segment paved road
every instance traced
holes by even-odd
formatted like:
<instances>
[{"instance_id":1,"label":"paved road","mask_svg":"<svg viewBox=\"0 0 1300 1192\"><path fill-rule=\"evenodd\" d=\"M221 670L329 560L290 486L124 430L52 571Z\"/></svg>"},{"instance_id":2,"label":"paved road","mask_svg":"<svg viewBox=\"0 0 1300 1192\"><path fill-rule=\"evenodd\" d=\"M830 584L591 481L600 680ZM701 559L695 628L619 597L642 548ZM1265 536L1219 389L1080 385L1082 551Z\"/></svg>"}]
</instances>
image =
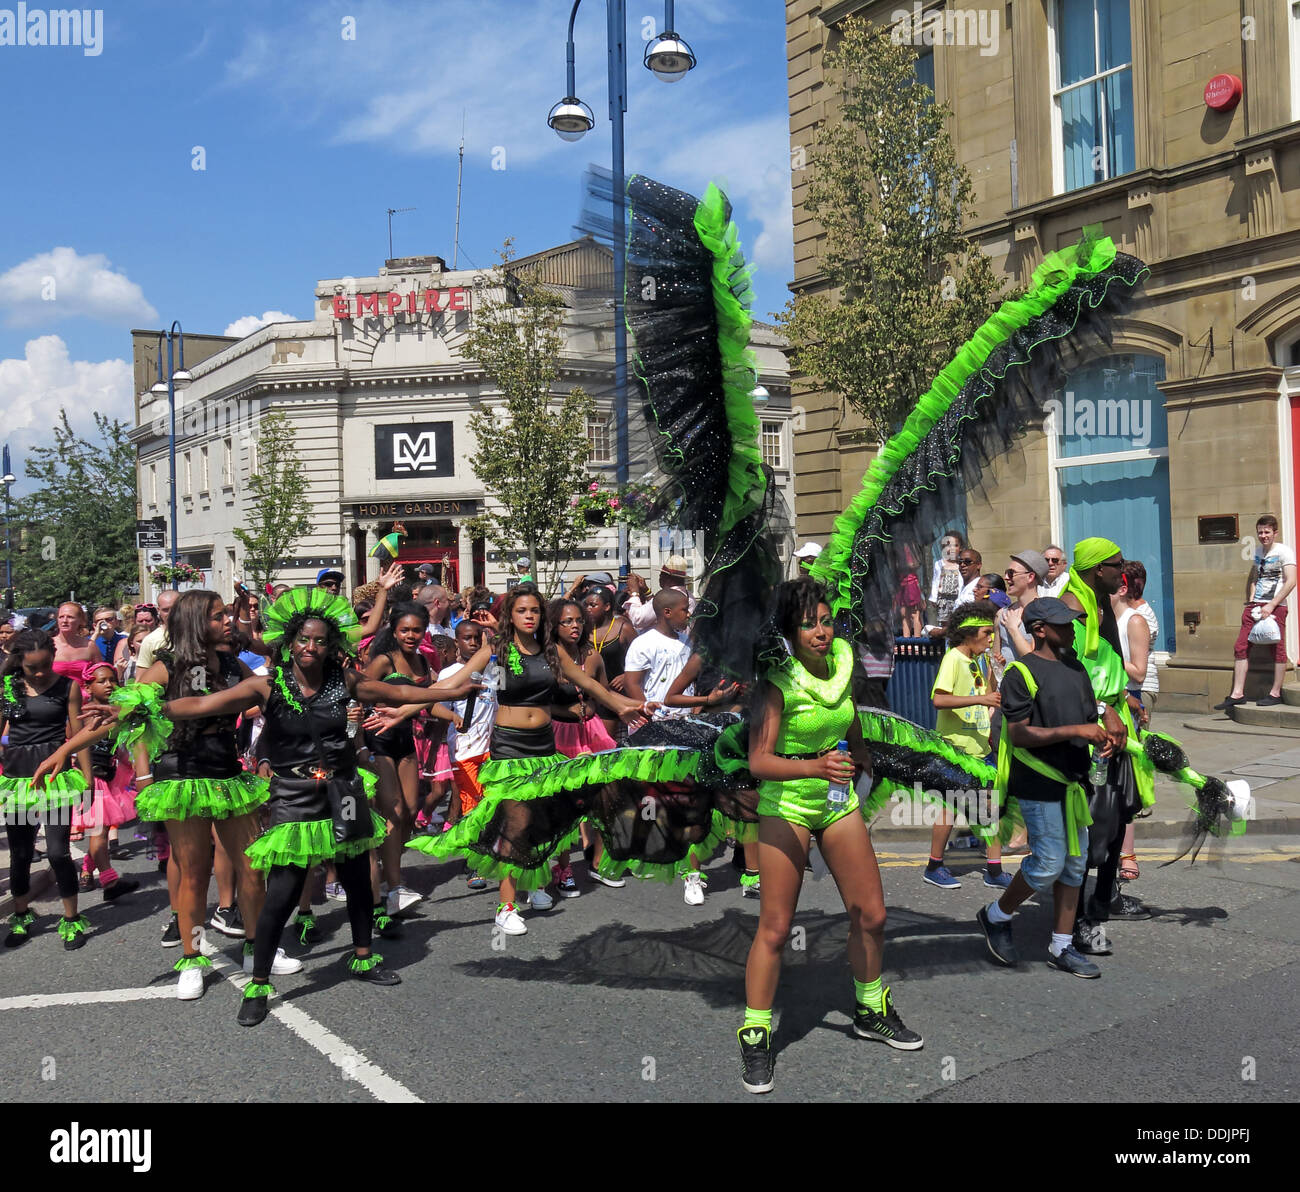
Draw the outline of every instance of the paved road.
<instances>
[{"instance_id":1,"label":"paved road","mask_svg":"<svg viewBox=\"0 0 1300 1192\"><path fill-rule=\"evenodd\" d=\"M684 906L679 885L632 884L623 890L594 889L529 920L531 930L494 951L490 926L494 895L467 892L457 866L413 856L408 880L433 897L421 904L404 937L381 948L405 982L392 990L364 987L345 974L346 922L341 903L319 907L328 938L309 954L302 974L279 979L275 1014L254 1031L235 1024L238 946L213 933L224 971L195 1004L173 1001L170 965L179 953L159 947L166 889L141 856L119 866L149 882L119 906L88 904L95 933L81 952L67 955L50 929L16 951L0 951L0 1067L12 1102L143 1100L206 1101L549 1100L681 1102L743 1099L734 1036L743 999L742 973L758 904L742 900L729 863L714 862L709 897L701 909ZM1158 868L1170 845L1152 842L1135 890L1160 913L1150 922L1111 925L1116 954L1103 960L1103 980L1084 982L1031 962L1012 972L993 968L972 916L987 893L973 876L960 891L944 892L920 882L923 845L880 842L889 913L885 969L904 1019L927 1037L924 1051L903 1054L849 1035L851 988L844 952L845 923L834 886L817 857L796 922L805 947L789 951L777 1009L779 1056L775 1100L1088 1100L1282 1102L1300 1097L1300 1022L1293 1012L1300 965L1300 840L1254 833L1219 846L1208 861ZM1046 943L1047 911L1030 903L1017 923L1023 955ZM37 908L50 916L57 906L46 897Z\"/></svg>"}]
</instances>

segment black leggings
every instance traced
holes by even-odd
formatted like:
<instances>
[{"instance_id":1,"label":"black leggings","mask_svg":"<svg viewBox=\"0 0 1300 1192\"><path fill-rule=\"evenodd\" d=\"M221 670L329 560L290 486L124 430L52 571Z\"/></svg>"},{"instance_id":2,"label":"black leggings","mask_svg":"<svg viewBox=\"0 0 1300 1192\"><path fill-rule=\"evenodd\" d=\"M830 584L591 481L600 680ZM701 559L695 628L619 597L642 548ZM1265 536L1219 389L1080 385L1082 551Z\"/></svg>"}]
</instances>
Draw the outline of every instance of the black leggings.
<instances>
[{"instance_id":1,"label":"black leggings","mask_svg":"<svg viewBox=\"0 0 1300 1192\"><path fill-rule=\"evenodd\" d=\"M60 896L64 898L75 898L78 893L77 871L70 855L70 824L45 823L46 856L56 881ZM35 851L35 843L38 829L36 825L5 825L10 853L11 893L17 898L25 897L30 889L30 873Z\"/></svg>"},{"instance_id":2,"label":"black leggings","mask_svg":"<svg viewBox=\"0 0 1300 1192\"><path fill-rule=\"evenodd\" d=\"M285 927L301 896L309 871L299 866L275 866L270 869L266 881L266 898L256 926L253 975L256 982L266 983ZM373 906L368 852L334 862L338 880L346 892L348 914L354 947L369 948L372 934Z\"/></svg>"}]
</instances>

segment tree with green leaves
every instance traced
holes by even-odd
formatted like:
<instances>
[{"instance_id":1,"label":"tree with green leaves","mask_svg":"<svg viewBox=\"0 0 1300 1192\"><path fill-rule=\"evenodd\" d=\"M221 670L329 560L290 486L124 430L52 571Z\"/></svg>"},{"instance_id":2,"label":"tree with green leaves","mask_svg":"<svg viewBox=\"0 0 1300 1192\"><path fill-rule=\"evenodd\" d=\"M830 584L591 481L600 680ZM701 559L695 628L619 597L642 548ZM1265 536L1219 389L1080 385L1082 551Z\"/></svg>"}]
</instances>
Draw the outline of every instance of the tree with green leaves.
<instances>
[{"instance_id":1,"label":"tree with green leaves","mask_svg":"<svg viewBox=\"0 0 1300 1192\"><path fill-rule=\"evenodd\" d=\"M25 460L26 477L39 486L14 503L11 529L14 545L15 602L19 606L53 605L75 596L84 602L120 600L127 586L137 581L139 560L134 541L136 513L136 449L129 439L129 425L94 412L95 438L82 437L74 431L63 408L53 428L54 445L33 447Z\"/></svg>"},{"instance_id":2,"label":"tree with green leaves","mask_svg":"<svg viewBox=\"0 0 1300 1192\"><path fill-rule=\"evenodd\" d=\"M962 226L973 217L973 187L947 132L948 106L935 104L932 90L917 81L917 51L860 18L848 18L839 26L844 36L825 56L835 118L818 126L807 166L810 172L805 207L825 229L818 260L828 291L800 296L782 312L782 330L791 342L798 368L828 390L840 393L881 441L893 433L942 368L1005 296L989 260Z\"/></svg>"},{"instance_id":3,"label":"tree with green leaves","mask_svg":"<svg viewBox=\"0 0 1300 1192\"><path fill-rule=\"evenodd\" d=\"M469 464L498 504L488 508L467 527L472 534L486 536L506 550L521 547L528 553L532 574L540 580L539 559L545 552L552 585L590 531L575 498L588 487L587 461L589 453L586 424L594 403L583 389L575 387L561 394L554 391L564 344L565 300L527 272L513 268L512 241L505 241L495 279L504 287L504 298L477 301L462 356L477 362L501 393L502 401L472 414L468 423L479 445Z\"/></svg>"},{"instance_id":4,"label":"tree with green leaves","mask_svg":"<svg viewBox=\"0 0 1300 1192\"><path fill-rule=\"evenodd\" d=\"M244 569L251 590L262 591L265 585L275 581L279 560L289 554L296 541L311 531L312 509L306 498L309 481L296 451L293 430L286 416L281 411L273 411L262 416L257 435L257 469L249 476L248 526L234 529L233 533L244 549Z\"/></svg>"}]
</instances>

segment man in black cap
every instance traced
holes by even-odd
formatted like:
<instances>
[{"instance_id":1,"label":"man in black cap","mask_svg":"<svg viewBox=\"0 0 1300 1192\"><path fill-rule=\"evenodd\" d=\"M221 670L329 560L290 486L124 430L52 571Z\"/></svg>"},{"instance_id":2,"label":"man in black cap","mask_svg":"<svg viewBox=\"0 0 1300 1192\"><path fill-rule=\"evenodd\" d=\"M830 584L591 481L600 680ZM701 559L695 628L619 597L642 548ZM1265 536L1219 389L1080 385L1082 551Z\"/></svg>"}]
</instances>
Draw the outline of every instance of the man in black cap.
<instances>
[{"instance_id":1,"label":"man in black cap","mask_svg":"<svg viewBox=\"0 0 1300 1192\"><path fill-rule=\"evenodd\" d=\"M1083 614L1054 598L1038 598L1025 607L1022 621L1034 640L1034 650L1007 666L1001 685L1003 728L999 751L998 774L1006 776L1007 793L1017 799L1026 825L1031 851L1001 898L976 914L993 957L1004 966L1015 966L1019 959L1012 937L1011 921L1015 911L1032 893L1053 890L1054 924L1047 962L1050 967L1084 978L1100 977L1100 968L1076 949L1072 938L1088 853L1088 803L1082 782L1090 766L1089 744L1112 749L1088 675L1074 654L1074 620Z\"/></svg>"}]
</instances>

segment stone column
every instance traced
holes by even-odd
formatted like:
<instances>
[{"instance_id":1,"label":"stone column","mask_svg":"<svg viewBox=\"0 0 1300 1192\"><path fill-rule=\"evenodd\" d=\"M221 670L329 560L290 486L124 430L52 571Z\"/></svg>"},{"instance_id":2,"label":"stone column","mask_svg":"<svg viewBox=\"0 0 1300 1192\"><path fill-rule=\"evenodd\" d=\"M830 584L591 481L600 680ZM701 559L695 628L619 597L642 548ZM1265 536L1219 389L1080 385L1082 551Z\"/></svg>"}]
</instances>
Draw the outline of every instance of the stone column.
<instances>
[{"instance_id":1,"label":"stone column","mask_svg":"<svg viewBox=\"0 0 1300 1192\"><path fill-rule=\"evenodd\" d=\"M473 559L472 540L466 529L466 524L464 520L454 520L452 524L458 533L458 565L459 585L462 590L473 583Z\"/></svg>"}]
</instances>

